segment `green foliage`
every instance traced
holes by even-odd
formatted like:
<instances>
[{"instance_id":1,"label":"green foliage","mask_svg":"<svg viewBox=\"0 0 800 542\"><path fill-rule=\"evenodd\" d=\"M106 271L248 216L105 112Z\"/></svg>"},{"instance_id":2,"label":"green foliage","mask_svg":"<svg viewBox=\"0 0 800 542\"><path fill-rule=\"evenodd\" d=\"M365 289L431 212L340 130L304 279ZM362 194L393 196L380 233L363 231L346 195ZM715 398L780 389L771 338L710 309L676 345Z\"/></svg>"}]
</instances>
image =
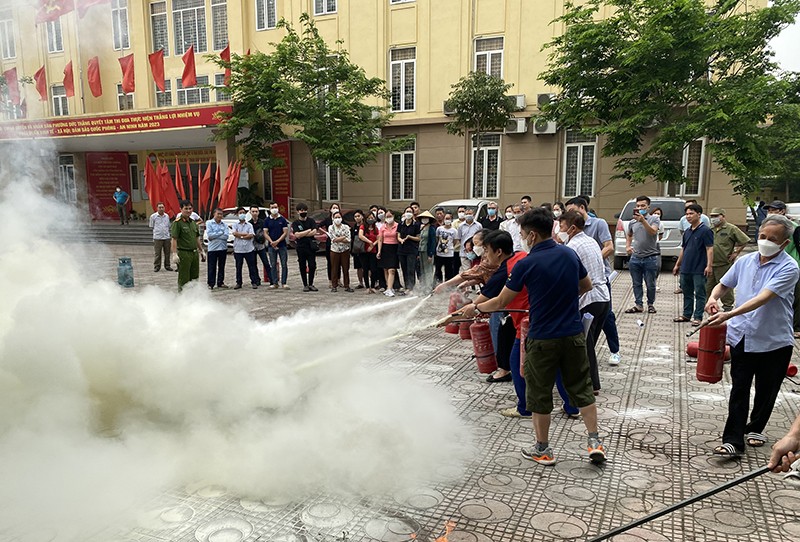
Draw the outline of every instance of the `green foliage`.
<instances>
[{"instance_id":1,"label":"green foliage","mask_svg":"<svg viewBox=\"0 0 800 542\"><path fill-rule=\"evenodd\" d=\"M451 86L452 90L447 101L447 107L455 111L452 121L446 124L447 133L462 136L471 131L479 139L480 133L490 130L503 128L505 124L516 109L514 99L506 94L513 85L504 83L503 80L483 72L472 72L467 76L462 78L456 83Z\"/></svg>"},{"instance_id":2,"label":"green foliage","mask_svg":"<svg viewBox=\"0 0 800 542\"><path fill-rule=\"evenodd\" d=\"M564 15L554 22L565 25L565 32L545 46L551 50L549 68L540 76L546 84L562 89L545 109L545 114L564 128L578 128L604 137L603 155L616 157L617 178L625 178L633 184L653 179L663 182L684 182L680 157L686 144L703 137L719 167L731 177L734 190L744 196L758 189L759 179L775 171L775 157L769 152L770 137L765 125L780 112L792 85L779 75L766 44L793 20L800 9L799 0L775 0L769 8L746 12L742 0L719 0L710 10L704 0L592 0L581 5L567 3ZM602 20L597 15L602 5L614 8L611 16ZM798 126L794 125L796 141Z\"/></svg>"}]
</instances>

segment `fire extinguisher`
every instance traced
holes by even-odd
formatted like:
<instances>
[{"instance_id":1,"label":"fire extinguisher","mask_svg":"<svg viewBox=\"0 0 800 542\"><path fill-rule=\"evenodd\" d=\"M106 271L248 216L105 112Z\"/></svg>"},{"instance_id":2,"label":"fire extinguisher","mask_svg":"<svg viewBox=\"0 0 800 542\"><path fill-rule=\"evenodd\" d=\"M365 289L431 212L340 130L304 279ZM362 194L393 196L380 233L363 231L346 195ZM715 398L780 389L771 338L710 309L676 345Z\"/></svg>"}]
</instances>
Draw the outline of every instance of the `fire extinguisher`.
<instances>
[{"instance_id":1,"label":"fire extinguisher","mask_svg":"<svg viewBox=\"0 0 800 542\"><path fill-rule=\"evenodd\" d=\"M472 339L474 353L476 358L478 369L480 373L487 374L493 373L498 368L491 336L489 323L481 321L476 321L470 325L469 331Z\"/></svg>"},{"instance_id":2,"label":"fire extinguisher","mask_svg":"<svg viewBox=\"0 0 800 542\"><path fill-rule=\"evenodd\" d=\"M787 368L786 376L789 377L793 377L797 375L798 371L798 370L797 366L791 363L790 363Z\"/></svg>"},{"instance_id":3,"label":"fire extinguisher","mask_svg":"<svg viewBox=\"0 0 800 542\"><path fill-rule=\"evenodd\" d=\"M459 327L459 333L458 331L459 337L463 340L469 340L473 337L471 337L470 327L472 322L468 321L463 321L465 322L460 322Z\"/></svg>"},{"instance_id":4,"label":"fire extinguisher","mask_svg":"<svg viewBox=\"0 0 800 542\"><path fill-rule=\"evenodd\" d=\"M705 326L700 330L700 334L698 350L698 361L696 371L698 381L713 383L719 382L722 378L724 360L726 348L726 339L727 325L724 323L718 326Z\"/></svg>"},{"instance_id":5,"label":"fire extinguisher","mask_svg":"<svg viewBox=\"0 0 800 542\"><path fill-rule=\"evenodd\" d=\"M449 299L448 314L452 314L458 310L463 302L463 296L457 292L451 294ZM445 333L455 334L459 333L459 324L451 322L445 326Z\"/></svg>"},{"instance_id":6,"label":"fire extinguisher","mask_svg":"<svg viewBox=\"0 0 800 542\"><path fill-rule=\"evenodd\" d=\"M526 353L525 345L529 329L529 325L530 321L528 316L526 316L521 320L520 327L520 374L524 376L524 369Z\"/></svg>"}]
</instances>

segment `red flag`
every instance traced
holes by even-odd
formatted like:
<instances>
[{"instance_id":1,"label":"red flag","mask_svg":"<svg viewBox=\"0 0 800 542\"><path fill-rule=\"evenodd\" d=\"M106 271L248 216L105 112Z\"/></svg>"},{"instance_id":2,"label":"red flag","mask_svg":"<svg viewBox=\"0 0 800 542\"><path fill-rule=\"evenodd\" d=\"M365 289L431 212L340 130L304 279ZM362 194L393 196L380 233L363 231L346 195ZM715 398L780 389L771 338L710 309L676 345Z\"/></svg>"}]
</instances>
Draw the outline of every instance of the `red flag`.
<instances>
[{"instance_id":1,"label":"red flag","mask_svg":"<svg viewBox=\"0 0 800 542\"><path fill-rule=\"evenodd\" d=\"M153 212L157 210L157 204L161 201L160 190L160 179L149 157L146 157L145 174L145 189L148 195Z\"/></svg>"},{"instance_id":2,"label":"red flag","mask_svg":"<svg viewBox=\"0 0 800 542\"><path fill-rule=\"evenodd\" d=\"M203 215L208 211L208 203L211 178L211 161L209 161L206 171L198 183L198 193L200 214Z\"/></svg>"},{"instance_id":3,"label":"red flag","mask_svg":"<svg viewBox=\"0 0 800 542\"><path fill-rule=\"evenodd\" d=\"M175 164L175 184L177 192L180 196L181 201L182 200L186 199L186 196L179 163L176 155Z\"/></svg>"},{"instance_id":4,"label":"red flag","mask_svg":"<svg viewBox=\"0 0 800 542\"><path fill-rule=\"evenodd\" d=\"M238 184L237 166L238 162L235 162L231 164L230 163L226 176L225 182L220 199L220 207L225 208L233 207L237 205L238 195Z\"/></svg>"},{"instance_id":5,"label":"red flag","mask_svg":"<svg viewBox=\"0 0 800 542\"><path fill-rule=\"evenodd\" d=\"M64 69L64 74L63 85L65 89L66 97L72 97L75 95L74 88L74 79L73 72L72 61L67 63Z\"/></svg>"},{"instance_id":6,"label":"red flag","mask_svg":"<svg viewBox=\"0 0 800 542\"><path fill-rule=\"evenodd\" d=\"M34 75L35 87L40 96L40 101L48 101L48 95L46 79L46 72L44 64L40 69L36 71Z\"/></svg>"},{"instance_id":7,"label":"red flag","mask_svg":"<svg viewBox=\"0 0 800 542\"><path fill-rule=\"evenodd\" d=\"M65 14L74 10L74 4L73 0L38 0L38 8L36 12L35 22L36 24L53 21Z\"/></svg>"},{"instance_id":8,"label":"red flag","mask_svg":"<svg viewBox=\"0 0 800 542\"><path fill-rule=\"evenodd\" d=\"M212 189L210 193L211 199L211 210L219 206L220 184L220 165L217 161L216 168L215 177L215 181Z\"/></svg>"},{"instance_id":9,"label":"red flag","mask_svg":"<svg viewBox=\"0 0 800 542\"><path fill-rule=\"evenodd\" d=\"M157 87L163 92L165 92L164 58L164 50L160 50L148 55L148 58L154 80Z\"/></svg>"},{"instance_id":10,"label":"red flag","mask_svg":"<svg viewBox=\"0 0 800 542\"><path fill-rule=\"evenodd\" d=\"M97 5L106 3L110 3L110 0L76 0L77 8L79 17L83 18L90 7Z\"/></svg>"},{"instance_id":11,"label":"red flag","mask_svg":"<svg viewBox=\"0 0 800 542\"><path fill-rule=\"evenodd\" d=\"M225 69L224 80L224 85L228 86L230 81L231 73L230 63L231 59L230 54L230 45L228 44L225 49L221 50L220 56L223 61L227 62L227 65Z\"/></svg>"},{"instance_id":12,"label":"red flag","mask_svg":"<svg viewBox=\"0 0 800 542\"><path fill-rule=\"evenodd\" d=\"M102 88L98 57L96 56L88 60L87 76L88 84L92 94L95 98L102 95Z\"/></svg>"},{"instance_id":13,"label":"red flag","mask_svg":"<svg viewBox=\"0 0 800 542\"><path fill-rule=\"evenodd\" d=\"M251 55L251 51L249 47L246 53L246 56L250 56Z\"/></svg>"},{"instance_id":14,"label":"red flag","mask_svg":"<svg viewBox=\"0 0 800 542\"><path fill-rule=\"evenodd\" d=\"M161 180L160 189L160 196L162 201L165 205L166 211L173 217L177 216L181 210L177 194L166 163L161 163L159 166L159 171Z\"/></svg>"},{"instance_id":15,"label":"red flag","mask_svg":"<svg viewBox=\"0 0 800 542\"><path fill-rule=\"evenodd\" d=\"M182 60L185 65L182 76L182 88L191 88L197 86L196 73L194 48L192 44L182 57Z\"/></svg>"},{"instance_id":16,"label":"red flag","mask_svg":"<svg viewBox=\"0 0 800 542\"><path fill-rule=\"evenodd\" d=\"M188 191L188 199L193 202L194 201L193 179L192 175L189 162L187 157L186 167L187 171Z\"/></svg>"},{"instance_id":17,"label":"red flag","mask_svg":"<svg viewBox=\"0 0 800 542\"><path fill-rule=\"evenodd\" d=\"M13 105L20 105L20 94L16 67L3 72L7 88L8 97Z\"/></svg>"},{"instance_id":18,"label":"red flag","mask_svg":"<svg viewBox=\"0 0 800 542\"><path fill-rule=\"evenodd\" d=\"M134 54L132 53L118 59L122 70L122 89L126 94L135 92Z\"/></svg>"}]
</instances>

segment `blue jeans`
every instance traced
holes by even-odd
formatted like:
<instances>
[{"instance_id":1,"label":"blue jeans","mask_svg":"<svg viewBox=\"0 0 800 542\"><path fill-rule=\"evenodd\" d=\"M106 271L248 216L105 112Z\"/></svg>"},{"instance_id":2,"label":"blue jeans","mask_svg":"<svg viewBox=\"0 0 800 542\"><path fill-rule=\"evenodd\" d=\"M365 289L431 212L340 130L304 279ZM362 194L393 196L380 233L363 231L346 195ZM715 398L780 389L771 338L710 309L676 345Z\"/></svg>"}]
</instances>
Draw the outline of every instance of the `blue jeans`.
<instances>
[{"instance_id":1,"label":"blue jeans","mask_svg":"<svg viewBox=\"0 0 800 542\"><path fill-rule=\"evenodd\" d=\"M255 252L257 256L262 262L264 269L264 275L265 280L271 280L271 274L272 276L270 265L268 260L267 251L266 247L260 250L256 250ZM261 275L259 275L259 285L261 282ZM256 271L257 269L257 263L256 265Z\"/></svg>"},{"instance_id":2,"label":"blue jeans","mask_svg":"<svg viewBox=\"0 0 800 542\"><path fill-rule=\"evenodd\" d=\"M602 329L606 336L609 349L612 354L619 352L620 348L618 332L616 324L616 318L612 308L612 302L609 300L609 310ZM611 286L610 281L607 281L608 293L611 294Z\"/></svg>"},{"instance_id":3,"label":"blue jeans","mask_svg":"<svg viewBox=\"0 0 800 542\"><path fill-rule=\"evenodd\" d=\"M691 318L695 320L702 320L704 309L706 302L706 277L702 274L698 274L680 273L680 282L683 293L683 316L687 318Z\"/></svg>"},{"instance_id":4,"label":"blue jeans","mask_svg":"<svg viewBox=\"0 0 800 542\"><path fill-rule=\"evenodd\" d=\"M640 258L636 256L631 256L629 263L629 269L632 280L632 284L636 307L643 307L643 293L642 280L644 279L647 290L647 299L648 305L654 306L656 290L656 279L659 271L660 263L660 255L647 256L649 257Z\"/></svg>"},{"instance_id":5,"label":"blue jeans","mask_svg":"<svg viewBox=\"0 0 800 542\"><path fill-rule=\"evenodd\" d=\"M276 249L269 245L268 250L271 270L270 280L273 285L278 285L277 266L278 257L280 260L281 278L280 285L286 285L288 276L287 262L288 254L287 246L280 246Z\"/></svg>"},{"instance_id":6,"label":"blue jeans","mask_svg":"<svg viewBox=\"0 0 800 542\"><path fill-rule=\"evenodd\" d=\"M495 353L497 352L499 341L498 339L499 331L502 319L502 313L498 312L495 312L490 315L489 323L490 329L490 333Z\"/></svg>"}]
</instances>

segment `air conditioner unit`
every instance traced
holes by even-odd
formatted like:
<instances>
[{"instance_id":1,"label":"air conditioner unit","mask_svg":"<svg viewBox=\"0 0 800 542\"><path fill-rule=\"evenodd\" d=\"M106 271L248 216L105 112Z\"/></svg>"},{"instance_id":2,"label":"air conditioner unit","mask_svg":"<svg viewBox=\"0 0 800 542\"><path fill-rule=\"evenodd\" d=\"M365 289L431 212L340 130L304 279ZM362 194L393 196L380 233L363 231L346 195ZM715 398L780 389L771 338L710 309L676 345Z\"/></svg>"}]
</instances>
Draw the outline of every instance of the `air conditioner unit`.
<instances>
[{"instance_id":1,"label":"air conditioner unit","mask_svg":"<svg viewBox=\"0 0 800 542\"><path fill-rule=\"evenodd\" d=\"M524 111L527 105L526 100L526 96L523 94L519 94L517 95L512 95L511 97L515 102L515 106L518 111Z\"/></svg>"},{"instance_id":2,"label":"air conditioner unit","mask_svg":"<svg viewBox=\"0 0 800 542\"><path fill-rule=\"evenodd\" d=\"M507 120L504 131L505 134L524 134L527 130L527 118L511 118Z\"/></svg>"},{"instance_id":3,"label":"air conditioner unit","mask_svg":"<svg viewBox=\"0 0 800 542\"><path fill-rule=\"evenodd\" d=\"M557 128L555 121L551 121L544 118L539 118L534 121L532 130L535 135L545 135L556 134Z\"/></svg>"},{"instance_id":4,"label":"air conditioner unit","mask_svg":"<svg viewBox=\"0 0 800 542\"><path fill-rule=\"evenodd\" d=\"M448 116L452 116L455 115L456 111L454 107L449 106L448 102L446 99L443 103L443 109L444 115Z\"/></svg>"},{"instance_id":5,"label":"air conditioner unit","mask_svg":"<svg viewBox=\"0 0 800 542\"><path fill-rule=\"evenodd\" d=\"M551 93L543 93L541 94L537 94L537 105L539 109L542 109L552 101L555 95Z\"/></svg>"}]
</instances>

